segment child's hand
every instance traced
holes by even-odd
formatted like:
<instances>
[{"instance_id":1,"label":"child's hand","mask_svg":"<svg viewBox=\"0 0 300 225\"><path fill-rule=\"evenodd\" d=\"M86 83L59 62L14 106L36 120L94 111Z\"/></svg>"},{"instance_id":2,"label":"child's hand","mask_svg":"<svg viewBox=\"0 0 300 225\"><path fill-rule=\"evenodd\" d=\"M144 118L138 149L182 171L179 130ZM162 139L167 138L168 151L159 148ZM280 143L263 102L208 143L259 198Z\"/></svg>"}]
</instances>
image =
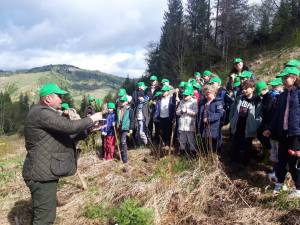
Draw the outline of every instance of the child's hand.
<instances>
[{"instance_id":1,"label":"child's hand","mask_svg":"<svg viewBox=\"0 0 300 225\"><path fill-rule=\"evenodd\" d=\"M206 118L204 118L203 121L204 123L208 123L208 119Z\"/></svg>"},{"instance_id":2,"label":"child's hand","mask_svg":"<svg viewBox=\"0 0 300 225\"><path fill-rule=\"evenodd\" d=\"M116 124L115 121L114 123L113 121L112 126L114 126L115 128Z\"/></svg>"},{"instance_id":3,"label":"child's hand","mask_svg":"<svg viewBox=\"0 0 300 225\"><path fill-rule=\"evenodd\" d=\"M133 132L134 131L130 130L129 131L127 135L129 137L131 137Z\"/></svg>"},{"instance_id":4,"label":"child's hand","mask_svg":"<svg viewBox=\"0 0 300 225\"><path fill-rule=\"evenodd\" d=\"M182 113L186 113L187 112L187 108L185 107L182 108Z\"/></svg>"},{"instance_id":5,"label":"child's hand","mask_svg":"<svg viewBox=\"0 0 300 225\"><path fill-rule=\"evenodd\" d=\"M272 136L271 135L271 131L267 130L266 129L263 133L263 136L268 137Z\"/></svg>"}]
</instances>

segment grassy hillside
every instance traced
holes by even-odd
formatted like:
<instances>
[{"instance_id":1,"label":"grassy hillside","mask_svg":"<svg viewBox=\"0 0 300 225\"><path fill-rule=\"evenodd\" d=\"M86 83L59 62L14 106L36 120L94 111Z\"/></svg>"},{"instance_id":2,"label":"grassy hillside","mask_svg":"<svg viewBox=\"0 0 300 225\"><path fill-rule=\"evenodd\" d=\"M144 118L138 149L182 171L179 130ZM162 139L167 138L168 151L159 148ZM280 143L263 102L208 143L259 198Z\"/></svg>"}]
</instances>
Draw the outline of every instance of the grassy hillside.
<instances>
[{"instance_id":1,"label":"grassy hillside","mask_svg":"<svg viewBox=\"0 0 300 225\"><path fill-rule=\"evenodd\" d=\"M103 98L107 93L116 91L124 81L124 79L110 74L106 74L98 71L94 71L84 70L73 66L65 65L51 65L47 66L13 72L5 71L0 72L0 90L9 89L15 101L21 93L27 93L30 97L31 100L36 101L38 90L41 85L47 82L55 82L60 85L68 88L70 91L77 105L78 105L83 95L93 95L97 97Z\"/></svg>"}]
</instances>

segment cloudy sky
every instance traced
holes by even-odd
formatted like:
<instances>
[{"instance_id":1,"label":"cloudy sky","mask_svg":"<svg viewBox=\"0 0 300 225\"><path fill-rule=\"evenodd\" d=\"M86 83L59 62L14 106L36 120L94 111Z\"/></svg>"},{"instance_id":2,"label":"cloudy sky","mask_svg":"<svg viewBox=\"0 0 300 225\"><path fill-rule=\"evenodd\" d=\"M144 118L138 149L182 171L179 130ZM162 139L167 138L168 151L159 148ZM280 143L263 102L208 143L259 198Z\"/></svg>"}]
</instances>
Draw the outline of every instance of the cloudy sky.
<instances>
[{"instance_id":1,"label":"cloudy sky","mask_svg":"<svg viewBox=\"0 0 300 225\"><path fill-rule=\"evenodd\" d=\"M145 69L145 48L149 42L159 40L161 27L163 23L163 15L167 7L167 0L1 0L0 9L0 69L11 70L36 67L51 64L70 64L87 69L97 70L122 76L141 76Z\"/></svg>"}]
</instances>

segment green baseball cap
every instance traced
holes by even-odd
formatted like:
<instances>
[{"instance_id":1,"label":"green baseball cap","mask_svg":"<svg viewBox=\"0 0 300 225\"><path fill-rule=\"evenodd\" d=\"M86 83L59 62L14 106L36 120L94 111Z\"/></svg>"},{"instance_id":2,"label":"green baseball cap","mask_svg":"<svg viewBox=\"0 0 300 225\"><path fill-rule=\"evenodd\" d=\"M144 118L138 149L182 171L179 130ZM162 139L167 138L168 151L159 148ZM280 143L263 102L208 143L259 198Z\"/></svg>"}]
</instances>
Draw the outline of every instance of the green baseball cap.
<instances>
[{"instance_id":1,"label":"green baseball cap","mask_svg":"<svg viewBox=\"0 0 300 225\"><path fill-rule=\"evenodd\" d=\"M238 78L237 76L234 80L233 87L239 87L241 85L240 80L239 76Z\"/></svg>"},{"instance_id":2,"label":"green baseball cap","mask_svg":"<svg viewBox=\"0 0 300 225\"><path fill-rule=\"evenodd\" d=\"M45 84L41 87L39 91L39 95L40 97L44 97L48 95L53 94L63 95L68 93L68 92L63 90L59 88L57 84L53 83L49 83Z\"/></svg>"},{"instance_id":3,"label":"green baseball cap","mask_svg":"<svg viewBox=\"0 0 300 225\"><path fill-rule=\"evenodd\" d=\"M201 73L199 72L194 72L194 76L199 77L197 76L201 76Z\"/></svg>"},{"instance_id":4,"label":"green baseball cap","mask_svg":"<svg viewBox=\"0 0 300 225\"><path fill-rule=\"evenodd\" d=\"M212 72L208 70L206 70L203 72L203 76L211 76L212 74Z\"/></svg>"},{"instance_id":5,"label":"green baseball cap","mask_svg":"<svg viewBox=\"0 0 300 225\"><path fill-rule=\"evenodd\" d=\"M169 84L169 80L165 78L163 79L162 79L161 83L167 83L168 82Z\"/></svg>"},{"instance_id":6,"label":"green baseball cap","mask_svg":"<svg viewBox=\"0 0 300 225\"><path fill-rule=\"evenodd\" d=\"M125 95L126 95L126 90L123 88L121 88L118 93L118 96L121 97Z\"/></svg>"},{"instance_id":7,"label":"green baseball cap","mask_svg":"<svg viewBox=\"0 0 300 225\"><path fill-rule=\"evenodd\" d=\"M253 75L253 73L249 71L246 70L242 72L239 76L241 78L251 78Z\"/></svg>"},{"instance_id":8,"label":"green baseball cap","mask_svg":"<svg viewBox=\"0 0 300 225\"><path fill-rule=\"evenodd\" d=\"M108 109L115 109L116 107L115 108L115 103L111 102L110 101L107 105Z\"/></svg>"},{"instance_id":9,"label":"green baseball cap","mask_svg":"<svg viewBox=\"0 0 300 225\"><path fill-rule=\"evenodd\" d=\"M239 63L244 61L240 58L234 58L233 62L234 60L234 64Z\"/></svg>"},{"instance_id":10,"label":"green baseball cap","mask_svg":"<svg viewBox=\"0 0 300 225\"><path fill-rule=\"evenodd\" d=\"M95 101L95 97L93 96L88 96L88 102L90 102Z\"/></svg>"},{"instance_id":11,"label":"green baseball cap","mask_svg":"<svg viewBox=\"0 0 300 225\"><path fill-rule=\"evenodd\" d=\"M182 94L186 96L193 95L193 89L185 89Z\"/></svg>"},{"instance_id":12,"label":"green baseball cap","mask_svg":"<svg viewBox=\"0 0 300 225\"><path fill-rule=\"evenodd\" d=\"M147 88L147 87L144 82L138 82L137 85L139 87L143 87Z\"/></svg>"},{"instance_id":13,"label":"green baseball cap","mask_svg":"<svg viewBox=\"0 0 300 225\"><path fill-rule=\"evenodd\" d=\"M161 90L162 91L170 91L170 86L168 85L164 85Z\"/></svg>"},{"instance_id":14,"label":"green baseball cap","mask_svg":"<svg viewBox=\"0 0 300 225\"><path fill-rule=\"evenodd\" d=\"M193 90L193 84L189 82L186 82L184 88L185 89L192 88Z\"/></svg>"},{"instance_id":15,"label":"green baseball cap","mask_svg":"<svg viewBox=\"0 0 300 225\"><path fill-rule=\"evenodd\" d=\"M153 74L153 75L150 76L150 81L154 81L158 80L157 76Z\"/></svg>"},{"instance_id":16,"label":"green baseball cap","mask_svg":"<svg viewBox=\"0 0 300 225\"><path fill-rule=\"evenodd\" d=\"M182 81L181 81L179 85L179 87L184 88L186 82Z\"/></svg>"},{"instance_id":17,"label":"green baseball cap","mask_svg":"<svg viewBox=\"0 0 300 225\"><path fill-rule=\"evenodd\" d=\"M272 80L268 83L269 85L274 86L283 85L282 79L283 78L279 77L277 78L276 78Z\"/></svg>"},{"instance_id":18,"label":"green baseball cap","mask_svg":"<svg viewBox=\"0 0 300 225\"><path fill-rule=\"evenodd\" d=\"M299 76L300 74L299 68L298 70L296 67L286 67L283 72L278 75L277 77L282 77L286 76L290 74L297 76Z\"/></svg>"},{"instance_id":19,"label":"green baseball cap","mask_svg":"<svg viewBox=\"0 0 300 225\"><path fill-rule=\"evenodd\" d=\"M162 91L158 91L153 95L156 97L158 97L162 95Z\"/></svg>"},{"instance_id":20,"label":"green baseball cap","mask_svg":"<svg viewBox=\"0 0 300 225\"><path fill-rule=\"evenodd\" d=\"M201 89L201 85L198 83L194 83L193 86L194 88L200 90Z\"/></svg>"},{"instance_id":21,"label":"green baseball cap","mask_svg":"<svg viewBox=\"0 0 300 225\"><path fill-rule=\"evenodd\" d=\"M128 101L128 99L126 95L122 96L119 100L119 101L124 102Z\"/></svg>"},{"instance_id":22,"label":"green baseball cap","mask_svg":"<svg viewBox=\"0 0 300 225\"><path fill-rule=\"evenodd\" d=\"M256 94L260 96L261 96L263 90L267 88L268 88L268 87L265 81L260 81L256 83L256 88L255 86Z\"/></svg>"},{"instance_id":23,"label":"green baseball cap","mask_svg":"<svg viewBox=\"0 0 300 225\"><path fill-rule=\"evenodd\" d=\"M300 67L300 61L295 59L293 59L289 61L285 64L285 66L292 67Z\"/></svg>"},{"instance_id":24,"label":"green baseball cap","mask_svg":"<svg viewBox=\"0 0 300 225\"><path fill-rule=\"evenodd\" d=\"M191 78L187 81L192 84L197 83L196 79L192 78Z\"/></svg>"},{"instance_id":25,"label":"green baseball cap","mask_svg":"<svg viewBox=\"0 0 300 225\"><path fill-rule=\"evenodd\" d=\"M68 103L61 103L61 108L63 111L69 109L70 108Z\"/></svg>"},{"instance_id":26,"label":"green baseball cap","mask_svg":"<svg viewBox=\"0 0 300 225\"><path fill-rule=\"evenodd\" d=\"M212 77L208 83L209 84L217 83L221 84L222 82L220 78L216 76L217 77Z\"/></svg>"}]
</instances>

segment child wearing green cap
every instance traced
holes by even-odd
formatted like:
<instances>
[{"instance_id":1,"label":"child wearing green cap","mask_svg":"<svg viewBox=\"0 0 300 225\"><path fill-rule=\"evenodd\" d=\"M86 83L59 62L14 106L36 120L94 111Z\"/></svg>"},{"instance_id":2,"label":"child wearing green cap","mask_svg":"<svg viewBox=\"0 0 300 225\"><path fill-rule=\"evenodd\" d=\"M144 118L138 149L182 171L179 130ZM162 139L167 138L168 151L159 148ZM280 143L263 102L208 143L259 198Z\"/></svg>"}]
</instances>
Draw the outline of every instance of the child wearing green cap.
<instances>
[{"instance_id":1,"label":"child wearing green cap","mask_svg":"<svg viewBox=\"0 0 300 225\"><path fill-rule=\"evenodd\" d=\"M197 152L195 141L196 125L196 116L198 111L198 107L197 100L192 97L193 95L193 89L187 89L183 91L183 99L180 101L176 111L176 115L179 117L177 121L178 121L178 131L179 137L178 135L180 147L179 148L180 154L187 153L192 156L196 156Z\"/></svg>"},{"instance_id":2,"label":"child wearing green cap","mask_svg":"<svg viewBox=\"0 0 300 225\"><path fill-rule=\"evenodd\" d=\"M211 151L215 152L219 151L222 143L221 126L221 119L224 115L223 103L221 99L216 97L217 91L217 87L210 85L206 85L202 88L204 97L201 101L199 108L199 122L198 127L202 140L202 151L206 154Z\"/></svg>"},{"instance_id":3,"label":"child wearing green cap","mask_svg":"<svg viewBox=\"0 0 300 225\"><path fill-rule=\"evenodd\" d=\"M136 133L136 137L139 142L140 145L144 145L144 146L148 144L148 128L150 117L150 109L148 104L149 98L148 96L143 93L145 92L139 92L138 101L137 105L134 110L135 127Z\"/></svg>"},{"instance_id":4,"label":"child wearing green cap","mask_svg":"<svg viewBox=\"0 0 300 225\"><path fill-rule=\"evenodd\" d=\"M161 99L157 101L156 106L156 110L154 116L155 119L159 121L160 125L160 133L162 137L163 144L168 147L170 144L171 135L173 118L174 118L176 101L175 96L170 94L170 86L168 85L164 85L161 90L162 94Z\"/></svg>"},{"instance_id":5,"label":"child wearing green cap","mask_svg":"<svg viewBox=\"0 0 300 225\"><path fill-rule=\"evenodd\" d=\"M120 134L121 152L121 156L123 163L127 163L128 161L127 148L128 150L127 143L127 137L132 135L134 127L134 113L128 102L128 100L126 96L124 96L120 98L121 107L118 114L117 125L118 129L119 127Z\"/></svg>"},{"instance_id":6,"label":"child wearing green cap","mask_svg":"<svg viewBox=\"0 0 300 225\"><path fill-rule=\"evenodd\" d=\"M274 194L277 194L283 187L285 179L286 181L287 169L287 164L296 188L289 196L293 198L300 198L300 178L299 159L296 153L300 151L300 96L299 79L300 71L295 67L286 67L281 75L285 88L283 93L281 93L278 99L276 108L269 129L264 132L264 136L269 137L274 134L279 137L278 162L275 169L276 176L278 180L274 188Z\"/></svg>"},{"instance_id":7,"label":"child wearing green cap","mask_svg":"<svg viewBox=\"0 0 300 225\"><path fill-rule=\"evenodd\" d=\"M116 115L115 111L116 107L114 103L113 102L109 102L108 104L107 102L108 113L104 116L106 119L106 124L102 127L101 131L103 136L104 136L103 140L104 152L104 160L113 160L115 151L115 145L116 139L114 131L114 127L116 122Z\"/></svg>"},{"instance_id":8,"label":"child wearing green cap","mask_svg":"<svg viewBox=\"0 0 300 225\"><path fill-rule=\"evenodd\" d=\"M230 125L230 130L232 137L232 141L231 154L233 161L240 162L244 164L248 163L250 158L252 155L252 141L256 136L258 127L259 127L262 119L261 116L261 102L260 97L256 96L254 92L255 90L255 84L253 80L247 80L241 85L242 89L242 95L238 96L232 106L229 117Z\"/></svg>"}]
</instances>

